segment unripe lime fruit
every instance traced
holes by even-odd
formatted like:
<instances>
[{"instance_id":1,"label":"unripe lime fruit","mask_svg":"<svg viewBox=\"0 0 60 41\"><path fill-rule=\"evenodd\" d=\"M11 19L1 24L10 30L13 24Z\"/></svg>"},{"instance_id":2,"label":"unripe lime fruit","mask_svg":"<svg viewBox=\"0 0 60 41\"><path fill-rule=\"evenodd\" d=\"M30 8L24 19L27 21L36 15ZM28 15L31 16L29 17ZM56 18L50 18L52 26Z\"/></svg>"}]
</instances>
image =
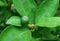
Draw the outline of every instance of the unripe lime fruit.
<instances>
[{"instance_id":1,"label":"unripe lime fruit","mask_svg":"<svg viewBox=\"0 0 60 41\"><path fill-rule=\"evenodd\" d=\"M28 24L29 18L27 16L23 16L21 22L22 20L22 24Z\"/></svg>"}]
</instances>

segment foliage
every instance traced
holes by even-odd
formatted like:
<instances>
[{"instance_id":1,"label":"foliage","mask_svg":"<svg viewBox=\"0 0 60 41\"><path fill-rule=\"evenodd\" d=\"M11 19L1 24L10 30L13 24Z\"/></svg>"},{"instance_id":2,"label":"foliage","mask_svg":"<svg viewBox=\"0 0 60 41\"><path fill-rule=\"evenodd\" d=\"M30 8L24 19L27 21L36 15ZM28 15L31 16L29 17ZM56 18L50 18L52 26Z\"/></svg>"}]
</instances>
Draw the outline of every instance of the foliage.
<instances>
[{"instance_id":1,"label":"foliage","mask_svg":"<svg viewBox=\"0 0 60 41\"><path fill-rule=\"evenodd\" d=\"M0 41L60 41L60 0L0 0Z\"/></svg>"}]
</instances>

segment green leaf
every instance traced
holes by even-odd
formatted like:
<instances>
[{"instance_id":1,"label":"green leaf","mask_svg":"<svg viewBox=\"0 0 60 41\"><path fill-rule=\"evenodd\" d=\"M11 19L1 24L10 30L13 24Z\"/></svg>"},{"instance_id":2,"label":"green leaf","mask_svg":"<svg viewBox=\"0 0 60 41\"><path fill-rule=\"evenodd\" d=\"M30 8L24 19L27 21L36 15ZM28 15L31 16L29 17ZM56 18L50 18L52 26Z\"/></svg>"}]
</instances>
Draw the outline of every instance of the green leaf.
<instances>
[{"instance_id":1,"label":"green leaf","mask_svg":"<svg viewBox=\"0 0 60 41\"><path fill-rule=\"evenodd\" d=\"M4 6L5 4L0 0L0 6Z\"/></svg>"},{"instance_id":2,"label":"green leaf","mask_svg":"<svg viewBox=\"0 0 60 41\"><path fill-rule=\"evenodd\" d=\"M32 40L30 41L40 41L40 38L32 38Z\"/></svg>"},{"instance_id":3,"label":"green leaf","mask_svg":"<svg viewBox=\"0 0 60 41\"><path fill-rule=\"evenodd\" d=\"M7 19L8 20L12 15L11 11L6 9L6 8L3 7L0 12L0 25L1 27L5 27L5 23Z\"/></svg>"},{"instance_id":4,"label":"green leaf","mask_svg":"<svg viewBox=\"0 0 60 41\"><path fill-rule=\"evenodd\" d=\"M0 28L0 32L1 34L1 30Z\"/></svg>"},{"instance_id":5,"label":"green leaf","mask_svg":"<svg viewBox=\"0 0 60 41\"><path fill-rule=\"evenodd\" d=\"M54 40L58 37L50 32L53 31L51 28L41 27L39 28L33 32L33 37L35 38L40 38L40 40ZM37 36L38 37L36 37L36 36ZM35 40L35 39L34 38L34 40Z\"/></svg>"},{"instance_id":6,"label":"green leaf","mask_svg":"<svg viewBox=\"0 0 60 41\"><path fill-rule=\"evenodd\" d=\"M10 10L4 10L3 8L4 11L2 15L1 16L2 18L1 19L5 21L9 19L12 15L12 14Z\"/></svg>"},{"instance_id":7,"label":"green leaf","mask_svg":"<svg viewBox=\"0 0 60 41\"><path fill-rule=\"evenodd\" d=\"M37 5L39 6L41 3L42 2L45 0L35 0Z\"/></svg>"},{"instance_id":8,"label":"green leaf","mask_svg":"<svg viewBox=\"0 0 60 41\"><path fill-rule=\"evenodd\" d=\"M50 32L54 31L54 27L53 29L51 28L44 27L42 28L43 27L39 28L37 33L39 33L41 39L44 40L54 40L58 37Z\"/></svg>"},{"instance_id":9,"label":"green leaf","mask_svg":"<svg viewBox=\"0 0 60 41\"><path fill-rule=\"evenodd\" d=\"M57 9L59 4L59 0L46 0L42 2L39 6L36 12L36 18L35 23L38 24L39 24L41 19L47 17L51 17L55 15Z\"/></svg>"},{"instance_id":10,"label":"green leaf","mask_svg":"<svg viewBox=\"0 0 60 41\"><path fill-rule=\"evenodd\" d=\"M44 27L55 27L60 25L60 17L50 17L46 18L43 18L39 21L40 22L36 24L36 25Z\"/></svg>"},{"instance_id":11,"label":"green leaf","mask_svg":"<svg viewBox=\"0 0 60 41\"><path fill-rule=\"evenodd\" d=\"M34 1L32 0L13 0L14 5L16 9L19 13L20 14L23 16L25 16L30 15L31 11L35 6L35 4L33 4ZM31 3L31 2L32 2L32 3Z\"/></svg>"},{"instance_id":12,"label":"green leaf","mask_svg":"<svg viewBox=\"0 0 60 41\"><path fill-rule=\"evenodd\" d=\"M18 26L21 26L21 18L18 16L13 16L9 18L6 23L7 24Z\"/></svg>"},{"instance_id":13,"label":"green leaf","mask_svg":"<svg viewBox=\"0 0 60 41\"><path fill-rule=\"evenodd\" d=\"M46 34L50 33L52 30L51 28L43 27L36 27L39 29L34 29L36 30L32 33L33 37L38 38L39 38L45 35Z\"/></svg>"},{"instance_id":14,"label":"green leaf","mask_svg":"<svg viewBox=\"0 0 60 41\"><path fill-rule=\"evenodd\" d=\"M54 35L49 33L45 34L44 35L42 38L44 40L56 40L58 38Z\"/></svg>"},{"instance_id":15,"label":"green leaf","mask_svg":"<svg viewBox=\"0 0 60 41\"><path fill-rule=\"evenodd\" d=\"M10 26L9 26L3 30L0 37L0 41L8 41L6 40L11 41L30 41L31 39L31 32L26 28L20 28L20 29L16 27Z\"/></svg>"},{"instance_id":16,"label":"green leaf","mask_svg":"<svg viewBox=\"0 0 60 41\"><path fill-rule=\"evenodd\" d=\"M11 11L6 9L7 8L3 8L2 10L1 8L0 15L0 20L5 22L8 18L12 16L12 15Z\"/></svg>"},{"instance_id":17,"label":"green leaf","mask_svg":"<svg viewBox=\"0 0 60 41\"><path fill-rule=\"evenodd\" d=\"M34 15L33 11L34 12L36 8L36 4L35 4L34 0L13 0L14 5L16 9L21 16L28 16L28 17L30 21L29 20L30 24L32 20L33 22L33 16L34 18L33 14Z\"/></svg>"}]
</instances>

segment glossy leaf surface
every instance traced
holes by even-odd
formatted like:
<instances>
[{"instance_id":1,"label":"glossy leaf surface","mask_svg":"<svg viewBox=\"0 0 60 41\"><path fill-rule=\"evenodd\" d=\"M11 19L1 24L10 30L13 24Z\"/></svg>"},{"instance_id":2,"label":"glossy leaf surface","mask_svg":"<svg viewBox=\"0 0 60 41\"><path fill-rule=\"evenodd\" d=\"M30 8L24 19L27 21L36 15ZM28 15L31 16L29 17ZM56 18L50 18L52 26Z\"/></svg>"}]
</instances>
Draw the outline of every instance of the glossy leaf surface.
<instances>
[{"instance_id":1,"label":"glossy leaf surface","mask_svg":"<svg viewBox=\"0 0 60 41\"><path fill-rule=\"evenodd\" d=\"M21 24L21 18L18 16L13 16L9 18L6 23L7 24L18 26L22 25Z\"/></svg>"},{"instance_id":2,"label":"glossy leaf surface","mask_svg":"<svg viewBox=\"0 0 60 41\"><path fill-rule=\"evenodd\" d=\"M12 26L8 26L7 28L3 30L0 37L0 41L30 41L31 39L31 32L26 28L20 29Z\"/></svg>"},{"instance_id":3,"label":"glossy leaf surface","mask_svg":"<svg viewBox=\"0 0 60 41\"><path fill-rule=\"evenodd\" d=\"M38 24L36 24L36 25L44 27L55 27L60 25L60 17L49 17L47 18L42 19L44 18L42 18Z\"/></svg>"},{"instance_id":4,"label":"glossy leaf surface","mask_svg":"<svg viewBox=\"0 0 60 41\"><path fill-rule=\"evenodd\" d=\"M35 0L13 0L14 5L16 9L21 16L28 16L28 17L30 21L30 24L33 20L34 14L33 12L35 11L36 5L34 1Z\"/></svg>"},{"instance_id":5,"label":"glossy leaf surface","mask_svg":"<svg viewBox=\"0 0 60 41\"><path fill-rule=\"evenodd\" d=\"M50 17L51 17L55 15L59 2L59 0L46 0L42 2L39 6L36 12L36 17L35 15L36 18L35 23L38 24L41 22L39 21L43 19L41 18Z\"/></svg>"}]
</instances>

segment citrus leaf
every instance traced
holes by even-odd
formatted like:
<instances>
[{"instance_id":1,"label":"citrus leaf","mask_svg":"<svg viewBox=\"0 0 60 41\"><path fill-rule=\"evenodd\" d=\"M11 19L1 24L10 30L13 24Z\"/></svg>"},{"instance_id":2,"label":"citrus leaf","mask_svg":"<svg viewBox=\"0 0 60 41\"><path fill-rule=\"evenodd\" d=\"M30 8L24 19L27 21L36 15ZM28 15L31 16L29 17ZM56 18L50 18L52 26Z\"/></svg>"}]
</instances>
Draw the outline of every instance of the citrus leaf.
<instances>
[{"instance_id":1,"label":"citrus leaf","mask_svg":"<svg viewBox=\"0 0 60 41\"><path fill-rule=\"evenodd\" d=\"M27 16L29 19L31 24L31 21L33 21L32 17L33 19L33 13L35 10L36 5L34 1L35 0L13 0L14 5L16 9L21 16Z\"/></svg>"},{"instance_id":2,"label":"citrus leaf","mask_svg":"<svg viewBox=\"0 0 60 41\"><path fill-rule=\"evenodd\" d=\"M0 17L0 26L4 28L5 26L6 19L7 21L12 15L11 11L6 9L7 8L3 8L2 10L1 8Z\"/></svg>"},{"instance_id":3,"label":"citrus leaf","mask_svg":"<svg viewBox=\"0 0 60 41\"><path fill-rule=\"evenodd\" d=\"M44 27L55 27L60 25L60 17L50 17L46 18L42 18L39 22L37 25L36 23L36 25Z\"/></svg>"},{"instance_id":4,"label":"citrus leaf","mask_svg":"<svg viewBox=\"0 0 60 41\"><path fill-rule=\"evenodd\" d=\"M40 41L40 38L32 38L32 40L30 41Z\"/></svg>"},{"instance_id":5,"label":"citrus leaf","mask_svg":"<svg viewBox=\"0 0 60 41\"><path fill-rule=\"evenodd\" d=\"M41 3L42 2L45 0L35 0L37 5L39 6Z\"/></svg>"},{"instance_id":6,"label":"citrus leaf","mask_svg":"<svg viewBox=\"0 0 60 41\"><path fill-rule=\"evenodd\" d=\"M0 0L0 6L4 6L5 4Z\"/></svg>"},{"instance_id":7,"label":"citrus leaf","mask_svg":"<svg viewBox=\"0 0 60 41\"><path fill-rule=\"evenodd\" d=\"M7 24L18 26L22 25L21 24L21 20L19 16L13 16L9 18L6 23Z\"/></svg>"},{"instance_id":8,"label":"citrus leaf","mask_svg":"<svg viewBox=\"0 0 60 41\"><path fill-rule=\"evenodd\" d=\"M9 26L3 30L0 37L0 41L8 41L6 40L13 41L30 41L31 39L31 33L27 28L23 28L22 30L22 28L20 29L13 26Z\"/></svg>"},{"instance_id":9,"label":"citrus leaf","mask_svg":"<svg viewBox=\"0 0 60 41\"><path fill-rule=\"evenodd\" d=\"M42 38L44 40L56 40L57 38L55 35L48 33L47 34L45 33Z\"/></svg>"},{"instance_id":10,"label":"citrus leaf","mask_svg":"<svg viewBox=\"0 0 60 41\"><path fill-rule=\"evenodd\" d=\"M32 0L13 0L14 5L16 9L19 13L20 14L23 16L26 16L30 14L32 9L36 6L33 4L34 1ZM32 2L32 3L31 3L31 2Z\"/></svg>"},{"instance_id":11,"label":"citrus leaf","mask_svg":"<svg viewBox=\"0 0 60 41\"><path fill-rule=\"evenodd\" d=\"M38 24L39 24L41 19L47 17L51 17L55 15L57 9L59 4L59 0L46 0L42 2L39 6L36 12L36 18L35 23Z\"/></svg>"}]
</instances>

